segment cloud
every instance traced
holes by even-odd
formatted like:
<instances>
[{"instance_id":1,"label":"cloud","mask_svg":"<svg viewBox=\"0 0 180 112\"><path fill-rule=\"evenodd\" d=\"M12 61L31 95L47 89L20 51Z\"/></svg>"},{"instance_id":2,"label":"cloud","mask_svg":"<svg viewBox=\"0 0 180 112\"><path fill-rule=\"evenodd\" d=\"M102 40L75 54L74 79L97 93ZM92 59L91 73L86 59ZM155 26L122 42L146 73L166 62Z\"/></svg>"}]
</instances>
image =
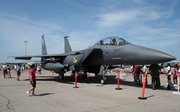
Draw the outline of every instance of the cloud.
<instances>
[{"instance_id":1,"label":"cloud","mask_svg":"<svg viewBox=\"0 0 180 112\"><path fill-rule=\"evenodd\" d=\"M97 25L99 25L99 27L107 28L112 27L125 26L129 26L139 24L144 24L146 22L157 20L163 19L167 15L169 15L169 12L162 12L154 11L144 8L146 9L141 8L139 9L135 9L127 10L117 11L106 13L102 13L104 14L96 15L99 17L99 21L98 21Z\"/></svg>"},{"instance_id":2,"label":"cloud","mask_svg":"<svg viewBox=\"0 0 180 112\"><path fill-rule=\"evenodd\" d=\"M69 36L69 40L73 50L78 50L92 46L96 42L102 38L110 36L118 36L123 38L131 43L161 50L162 49L168 52L169 51L163 48L169 47L167 48L169 49L173 47L171 46L178 45L179 32L180 28L179 26L180 20L177 18L173 18L176 13L175 8L178 3L176 2L161 5L157 4L160 2L149 2L142 0L124 0L123 2L111 1L108 0L103 2L91 2L90 6L86 7L86 3L89 4L89 3L74 2L70 4L70 6L74 6L78 9L68 13L65 8L61 9L62 8L56 10L61 12L60 16L56 15L57 20L53 19L50 17L44 18L40 20L31 17L33 15L27 15L22 12L22 15L17 14L3 13L0 14L0 47L5 49L1 50L3 54L12 55L24 55L25 49L25 45L24 41L27 40L27 50L28 48L27 54L41 54L41 35L45 33L45 36L48 52L50 54L64 53L64 42L63 37L67 35ZM66 6L68 9L69 4L70 3L66 2Z\"/></svg>"},{"instance_id":3,"label":"cloud","mask_svg":"<svg viewBox=\"0 0 180 112\"><path fill-rule=\"evenodd\" d=\"M108 13L98 15L99 19L99 23L98 21L100 27L113 27L120 26L127 23L127 22L133 20L131 19L135 19L137 15L137 11L132 11L132 12L130 11L116 11L118 12ZM131 12L131 16L126 13L130 13Z\"/></svg>"}]
</instances>

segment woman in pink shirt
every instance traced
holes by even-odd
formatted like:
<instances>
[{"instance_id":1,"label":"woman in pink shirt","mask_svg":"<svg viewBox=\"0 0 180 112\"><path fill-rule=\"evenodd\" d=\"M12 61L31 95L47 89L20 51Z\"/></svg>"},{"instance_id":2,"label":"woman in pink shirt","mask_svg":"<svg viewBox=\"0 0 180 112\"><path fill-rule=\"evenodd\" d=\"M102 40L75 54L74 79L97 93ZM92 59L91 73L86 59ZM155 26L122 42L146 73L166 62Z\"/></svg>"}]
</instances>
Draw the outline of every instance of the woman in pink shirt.
<instances>
[{"instance_id":1,"label":"woman in pink shirt","mask_svg":"<svg viewBox=\"0 0 180 112\"><path fill-rule=\"evenodd\" d=\"M177 86L177 82L178 74L178 64L177 64L174 66L173 77L174 86Z\"/></svg>"},{"instance_id":2,"label":"woman in pink shirt","mask_svg":"<svg viewBox=\"0 0 180 112\"><path fill-rule=\"evenodd\" d=\"M29 73L29 77L30 83L32 86L32 88L28 91L27 92L27 93L29 96L31 91L32 91L32 95L36 95L33 93L35 92L36 84L36 77L34 69L35 69L35 65L33 63L30 67Z\"/></svg>"}]
</instances>

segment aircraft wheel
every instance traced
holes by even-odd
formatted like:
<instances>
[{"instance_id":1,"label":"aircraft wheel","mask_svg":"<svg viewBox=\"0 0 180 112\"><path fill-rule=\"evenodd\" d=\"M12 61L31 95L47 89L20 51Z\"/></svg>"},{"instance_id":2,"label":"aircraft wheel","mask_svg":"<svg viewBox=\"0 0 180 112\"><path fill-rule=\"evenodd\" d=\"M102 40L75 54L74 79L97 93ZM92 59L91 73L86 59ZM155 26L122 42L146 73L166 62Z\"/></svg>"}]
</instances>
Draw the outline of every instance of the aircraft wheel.
<instances>
[{"instance_id":1,"label":"aircraft wheel","mask_svg":"<svg viewBox=\"0 0 180 112\"><path fill-rule=\"evenodd\" d=\"M82 74L82 79L86 79L87 78L87 74Z\"/></svg>"},{"instance_id":2,"label":"aircraft wheel","mask_svg":"<svg viewBox=\"0 0 180 112\"><path fill-rule=\"evenodd\" d=\"M98 73L95 73L95 77L98 77L99 76Z\"/></svg>"},{"instance_id":3,"label":"aircraft wheel","mask_svg":"<svg viewBox=\"0 0 180 112\"><path fill-rule=\"evenodd\" d=\"M105 79L101 79L101 84L105 84L106 80Z\"/></svg>"}]
</instances>

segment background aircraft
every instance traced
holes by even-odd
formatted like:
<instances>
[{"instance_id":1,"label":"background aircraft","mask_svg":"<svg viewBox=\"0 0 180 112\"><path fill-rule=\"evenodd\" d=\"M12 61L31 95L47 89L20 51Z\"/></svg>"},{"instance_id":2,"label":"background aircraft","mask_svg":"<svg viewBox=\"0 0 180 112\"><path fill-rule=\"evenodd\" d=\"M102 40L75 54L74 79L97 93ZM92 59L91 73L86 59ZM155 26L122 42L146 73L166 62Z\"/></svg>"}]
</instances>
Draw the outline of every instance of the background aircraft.
<instances>
[{"instance_id":1,"label":"background aircraft","mask_svg":"<svg viewBox=\"0 0 180 112\"><path fill-rule=\"evenodd\" d=\"M166 53L152 49L134 45L128 42L122 38L113 36L104 38L93 45L93 46L83 50L76 51L72 51L67 37L68 36L64 37L65 45L65 53L59 54L48 54L45 42L44 35L42 35L42 55L26 56L12 56L10 57L15 57L15 59L24 59L29 60L33 57L37 58L41 58L41 67L44 69L48 70L52 70L57 73L62 74L64 74L66 70L67 71L71 70L73 71L75 70L82 73L86 76L87 72L94 73L95 73L96 76L99 72L101 64L102 65L110 65L110 67L112 67L111 65L116 65L120 64L129 65L138 64L136 65L149 64L160 63L170 61L175 59L176 58Z\"/></svg>"}]
</instances>

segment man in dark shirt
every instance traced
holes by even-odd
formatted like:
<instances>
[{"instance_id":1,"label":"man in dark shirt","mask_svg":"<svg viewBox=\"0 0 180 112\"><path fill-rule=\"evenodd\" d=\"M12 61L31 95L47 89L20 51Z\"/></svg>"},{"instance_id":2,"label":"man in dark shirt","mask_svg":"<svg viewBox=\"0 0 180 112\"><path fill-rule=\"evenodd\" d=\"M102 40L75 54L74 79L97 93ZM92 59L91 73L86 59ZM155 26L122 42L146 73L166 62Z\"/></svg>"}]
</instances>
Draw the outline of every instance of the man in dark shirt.
<instances>
[{"instance_id":1,"label":"man in dark shirt","mask_svg":"<svg viewBox=\"0 0 180 112\"><path fill-rule=\"evenodd\" d=\"M153 90L158 89L160 89L160 78L159 77L161 68L160 67L158 64L152 64L151 66L150 64L149 70L152 77L152 86Z\"/></svg>"}]
</instances>

